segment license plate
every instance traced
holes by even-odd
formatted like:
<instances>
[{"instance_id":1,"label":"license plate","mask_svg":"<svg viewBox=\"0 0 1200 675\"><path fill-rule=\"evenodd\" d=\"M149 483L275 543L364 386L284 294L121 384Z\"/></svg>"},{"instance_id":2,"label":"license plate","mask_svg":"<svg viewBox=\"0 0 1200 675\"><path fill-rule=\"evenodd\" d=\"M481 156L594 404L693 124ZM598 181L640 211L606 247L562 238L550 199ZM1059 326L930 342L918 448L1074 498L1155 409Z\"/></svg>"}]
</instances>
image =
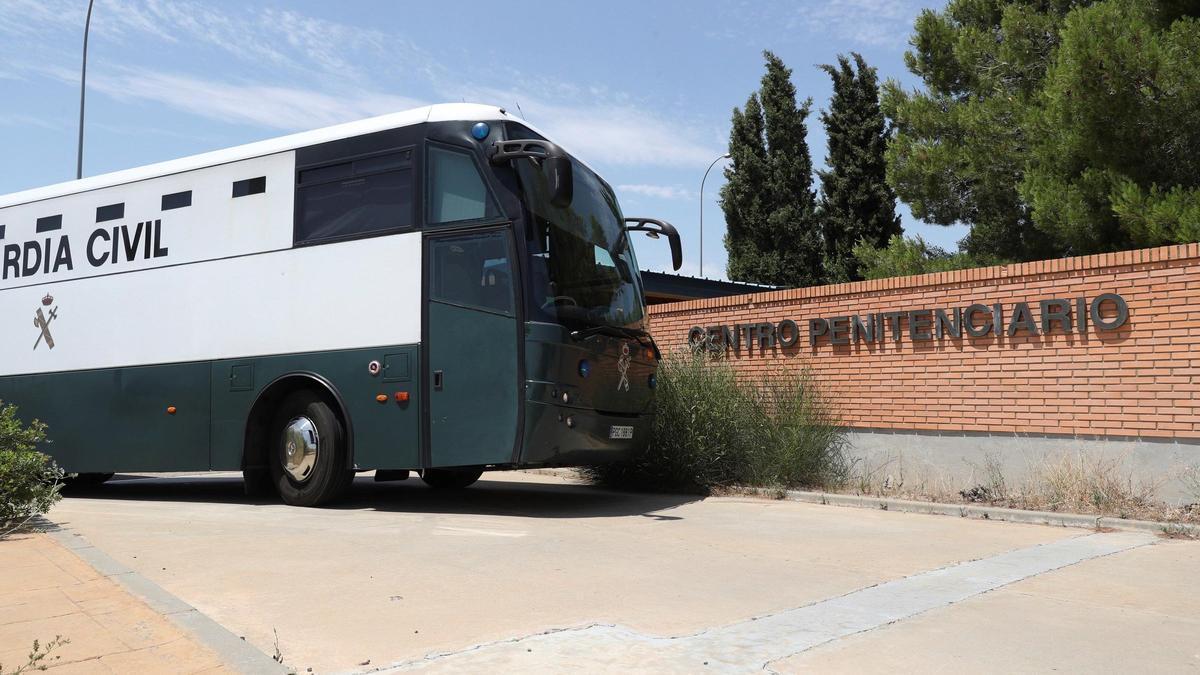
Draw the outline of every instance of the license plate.
<instances>
[{"instance_id":1,"label":"license plate","mask_svg":"<svg viewBox=\"0 0 1200 675\"><path fill-rule=\"evenodd\" d=\"M631 439L633 435L633 426L610 426L609 439Z\"/></svg>"}]
</instances>

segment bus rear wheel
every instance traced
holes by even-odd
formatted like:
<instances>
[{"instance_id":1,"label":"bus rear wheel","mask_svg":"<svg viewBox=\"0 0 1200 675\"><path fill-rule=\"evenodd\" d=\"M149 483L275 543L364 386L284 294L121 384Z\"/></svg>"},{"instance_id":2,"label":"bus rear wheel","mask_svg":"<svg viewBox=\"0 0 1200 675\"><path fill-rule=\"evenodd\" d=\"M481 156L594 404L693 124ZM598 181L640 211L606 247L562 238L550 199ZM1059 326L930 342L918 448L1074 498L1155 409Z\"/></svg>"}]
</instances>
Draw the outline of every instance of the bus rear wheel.
<instances>
[{"instance_id":1,"label":"bus rear wheel","mask_svg":"<svg viewBox=\"0 0 1200 675\"><path fill-rule=\"evenodd\" d=\"M296 506L319 506L336 500L344 494L353 480L354 472L347 468L348 456L347 439L343 425L327 402L310 390L293 392L285 398L276 412L272 427L272 444L268 463L272 480L284 502Z\"/></svg>"},{"instance_id":2,"label":"bus rear wheel","mask_svg":"<svg viewBox=\"0 0 1200 675\"><path fill-rule=\"evenodd\" d=\"M481 476L484 470L478 469L426 469L422 471L421 478L428 486L438 489L462 489L474 484Z\"/></svg>"}]
</instances>

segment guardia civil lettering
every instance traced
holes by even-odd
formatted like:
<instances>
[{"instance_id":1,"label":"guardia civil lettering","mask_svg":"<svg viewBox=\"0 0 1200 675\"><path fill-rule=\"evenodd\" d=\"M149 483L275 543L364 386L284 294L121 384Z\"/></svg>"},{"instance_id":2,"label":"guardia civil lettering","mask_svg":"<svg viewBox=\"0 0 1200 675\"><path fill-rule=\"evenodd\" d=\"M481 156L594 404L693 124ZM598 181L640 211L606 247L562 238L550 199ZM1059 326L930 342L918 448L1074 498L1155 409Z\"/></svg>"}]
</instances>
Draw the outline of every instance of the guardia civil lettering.
<instances>
[{"instance_id":1,"label":"guardia civil lettering","mask_svg":"<svg viewBox=\"0 0 1200 675\"><path fill-rule=\"evenodd\" d=\"M82 256L92 268L125 265L138 260L147 260L168 257L169 249L164 244L161 218L130 224L96 229L91 232L82 248ZM77 257L71 234L63 234L53 237L45 237L4 245L0 279L27 278L74 270L77 263L84 264Z\"/></svg>"}]
</instances>

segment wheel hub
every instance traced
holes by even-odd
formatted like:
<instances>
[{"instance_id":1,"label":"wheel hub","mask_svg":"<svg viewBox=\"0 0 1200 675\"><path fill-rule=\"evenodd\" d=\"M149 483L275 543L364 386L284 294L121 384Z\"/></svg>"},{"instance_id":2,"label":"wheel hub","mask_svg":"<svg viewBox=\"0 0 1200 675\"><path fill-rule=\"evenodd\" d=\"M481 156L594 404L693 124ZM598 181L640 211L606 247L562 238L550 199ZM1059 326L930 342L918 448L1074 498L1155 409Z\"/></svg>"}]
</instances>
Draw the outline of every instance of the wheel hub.
<instances>
[{"instance_id":1,"label":"wheel hub","mask_svg":"<svg viewBox=\"0 0 1200 675\"><path fill-rule=\"evenodd\" d=\"M297 482L303 483L310 478L317 460L319 449L319 437L315 424L308 417L300 416L290 421L285 428L283 437L284 447L284 453L283 462L285 471Z\"/></svg>"}]
</instances>

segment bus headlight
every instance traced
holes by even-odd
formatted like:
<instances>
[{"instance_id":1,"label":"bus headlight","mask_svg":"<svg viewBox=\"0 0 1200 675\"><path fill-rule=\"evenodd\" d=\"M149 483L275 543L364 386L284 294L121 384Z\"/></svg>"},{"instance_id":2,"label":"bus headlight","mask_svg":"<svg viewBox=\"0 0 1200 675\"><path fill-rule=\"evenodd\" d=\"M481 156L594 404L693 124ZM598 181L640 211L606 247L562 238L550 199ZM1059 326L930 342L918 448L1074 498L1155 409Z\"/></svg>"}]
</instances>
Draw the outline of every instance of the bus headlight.
<instances>
[{"instance_id":1,"label":"bus headlight","mask_svg":"<svg viewBox=\"0 0 1200 675\"><path fill-rule=\"evenodd\" d=\"M590 375L591 366L589 361L586 359L581 359L578 364L578 372L581 377L586 378Z\"/></svg>"}]
</instances>

